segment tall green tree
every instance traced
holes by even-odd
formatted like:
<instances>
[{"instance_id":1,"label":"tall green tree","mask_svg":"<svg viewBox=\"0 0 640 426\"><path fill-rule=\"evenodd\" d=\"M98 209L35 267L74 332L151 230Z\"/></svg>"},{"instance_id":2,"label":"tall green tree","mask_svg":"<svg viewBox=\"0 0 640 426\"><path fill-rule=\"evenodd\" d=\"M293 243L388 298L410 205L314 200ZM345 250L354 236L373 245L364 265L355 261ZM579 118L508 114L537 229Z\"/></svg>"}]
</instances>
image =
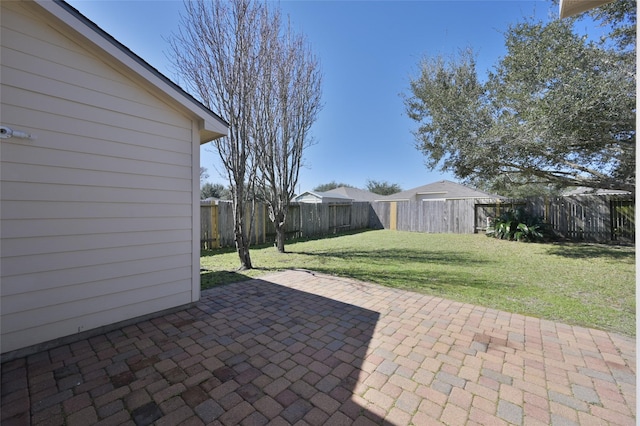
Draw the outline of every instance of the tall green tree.
<instances>
[{"instance_id":1,"label":"tall green tree","mask_svg":"<svg viewBox=\"0 0 640 426\"><path fill-rule=\"evenodd\" d=\"M312 189L314 190L312 191L323 192L324 192L332 190L341 187L354 187L351 185L343 183L339 183L335 181L332 181L328 183L321 184Z\"/></svg>"},{"instance_id":2,"label":"tall green tree","mask_svg":"<svg viewBox=\"0 0 640 426\"><path fill-rule=\"evenodd\" d=\"M399 184L391 183L385 181L367 180L366 185L366 189L371 192L376 194L383 195L389 195L397 193L403 191Z\"/></svg>"},{"instance_id":3,"label":"tall green tree","mask_svg":"<svg viewBox=\"0 0 640 426\"><path fill-rule=\"evenodd\" d=\"M230 197L229 191L221 184L217 183L213 184L209 182L205 182L201 187L201 199L203 200L208 198L229 199Z\"/></svg>"},{"instance_id":4,"label":"tall green tree","mask_svg":"<svg viewBox=\"0 0 640 426\"><path fill-rule=\"evenodd\" d=\"M511 181L516 185L529 184L635 190L635 61L627 48L608 46L607 42L591 41L573 31L571 19L546 23L528 21L511 26L505 36L507 53L483 82L478 76L473 52L465 51L450 59L441 57L427 58L421 63L420 74L411 80L409 90L404 99L407 114L420 125L415 131L416 147L423 152L430 167L452 172L459 178L469 181L495 183L497 187Z\"/></svg>"}]
</instances>

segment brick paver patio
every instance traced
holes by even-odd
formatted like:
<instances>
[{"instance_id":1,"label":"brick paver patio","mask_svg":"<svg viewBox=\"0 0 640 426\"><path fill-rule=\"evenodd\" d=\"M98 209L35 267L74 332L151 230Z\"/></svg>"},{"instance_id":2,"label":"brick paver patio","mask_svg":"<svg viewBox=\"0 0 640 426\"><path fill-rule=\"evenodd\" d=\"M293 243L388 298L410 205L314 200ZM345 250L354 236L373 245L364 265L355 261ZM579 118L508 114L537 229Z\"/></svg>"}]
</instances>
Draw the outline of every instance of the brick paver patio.
<instances>
[{"instance_id":1,"label":"brick paver patio","mask_svg":"<svg viewBox=\"0 0 640 426\"><path fill-rule=\"evenodd\" d=\"M259 425L268 424L331 425L366 424L421 425L507 425L635 425L635 340L610 333L561 324L359 282L302 271L289 271L204 291L200 302L191 308L2 364L2 425L203 425Z\"/></svg>"}]
</instances>

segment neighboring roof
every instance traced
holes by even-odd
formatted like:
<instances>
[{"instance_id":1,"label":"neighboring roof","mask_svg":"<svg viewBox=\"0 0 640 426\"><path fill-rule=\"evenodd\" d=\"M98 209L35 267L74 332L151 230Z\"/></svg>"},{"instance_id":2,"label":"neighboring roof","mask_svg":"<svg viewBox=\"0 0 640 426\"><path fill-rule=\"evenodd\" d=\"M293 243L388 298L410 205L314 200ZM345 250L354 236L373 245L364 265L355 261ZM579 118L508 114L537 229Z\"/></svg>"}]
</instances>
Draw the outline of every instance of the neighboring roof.
<instances>
[{"instance_id":1,"label":"neighboring roof","mask_svg":"<svg viewBox=\"0 0 640 426\"><path fill-rule=\"evenodd\" d=\"M320 200L329 199L333 200L337 200L347 202L351 202L354 200L344 195L326 192L306 191L301 194L293 198L293 201L297 201L303 198L308 195L310 195Z\"/></svg>"},{"instance_id":2,"label":"neighboring roof","mask_svg":"<svg viewBox=\"0 0 640 426\"><path fill-rule=\"evenodd\" d=\"M374 201L381 198L381 196L372 192L356 188L343 186L325 192L325 194L334 194L341 195L348 198L352 199L354 201Z\"/></svg>"},{"instance_id":3,"label":"neighboring roof","mask_svg":"<svg viewBox=\"0 0 640 426\"><path fill-rule=\"evenodd\" d=\"M227 122L188 93L94 23L69 4L62 0L34 0L33 3L37 4L44 10L55 17L69 28L83 37L83 39L98 47L122 65L139 76L191 114L200 119L201 143L205 143L211 140L227 135L229 126Z\"/></svg>"},{"instance_id":4,"label":"neighboring roof","mask_svg":"<svg viewBox=\"0 0 640 426\"><path fill-rule=\"evenodd\" d=\"M451 199L480 198L504 198L497 195L484 192L453 182L447 180L443 180L404 191L377 199L386 200L409 200L415 198L420 195L440 195L434 198Z\"/></svg>"},{"instance_id":5,"label":"neighboring roof","mask_svg":"<svg viewBox=\"0 0 640 426\"><path fill-rule=\"evenodd\" d=\"M591 188L585 187L579 187L572 190L564 192L564 196L587 195L631 195L632 193L628 191L620 190L598 189Z\"/></svg>"},{"instance_id":6,"label":"neighboring roof","mask_svg":"<svg viewBox=\"0 0 640 426\"><path fill-rule=\"evenodd\" d=\"M611 2L613 0L560 0L560 18L564 18L572 16L600 6L607 3Z\"/></svg>"}]
</instances>

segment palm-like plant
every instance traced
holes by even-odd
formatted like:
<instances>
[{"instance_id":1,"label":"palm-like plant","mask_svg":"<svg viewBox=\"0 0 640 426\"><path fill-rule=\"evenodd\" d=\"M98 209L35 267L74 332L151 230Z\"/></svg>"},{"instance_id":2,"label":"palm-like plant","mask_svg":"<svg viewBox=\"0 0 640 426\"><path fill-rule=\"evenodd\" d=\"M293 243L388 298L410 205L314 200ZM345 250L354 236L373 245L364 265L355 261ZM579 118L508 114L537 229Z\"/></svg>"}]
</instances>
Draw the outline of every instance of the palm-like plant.
<instances>
[{"instance_id":1,"label":"palm-like plant","mask_svg":"<svg viewBox=\"0 0 640 426\"><path fill-rule=\"evenodd\" d=\"M493 227L488 227L486 232L487 236L491 236L500 239L532 242L544 240L544 224L539 217L529 215L522 207L513 210L509 210L504 213L493 221Z\"/></svg>"}]
</instances>

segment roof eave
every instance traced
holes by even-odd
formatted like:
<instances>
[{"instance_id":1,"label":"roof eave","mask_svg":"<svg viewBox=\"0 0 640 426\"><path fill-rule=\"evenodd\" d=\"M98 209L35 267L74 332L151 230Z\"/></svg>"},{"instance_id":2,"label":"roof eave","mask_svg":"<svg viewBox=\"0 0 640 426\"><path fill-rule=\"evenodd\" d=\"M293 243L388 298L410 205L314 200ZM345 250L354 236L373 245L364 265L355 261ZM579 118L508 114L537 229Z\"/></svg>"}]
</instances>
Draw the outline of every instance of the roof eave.
<instances>
[{"instance_id":1,"label":"roof eave","mask_svg":"<svg viewBox=\"0 0 640 426\"><path fill-rule=\"evenodd\" d=\"M565 18L579 14L607 3L611 2L613 0L560 0L560 18Z\"/></svg>"}]
</instances>

